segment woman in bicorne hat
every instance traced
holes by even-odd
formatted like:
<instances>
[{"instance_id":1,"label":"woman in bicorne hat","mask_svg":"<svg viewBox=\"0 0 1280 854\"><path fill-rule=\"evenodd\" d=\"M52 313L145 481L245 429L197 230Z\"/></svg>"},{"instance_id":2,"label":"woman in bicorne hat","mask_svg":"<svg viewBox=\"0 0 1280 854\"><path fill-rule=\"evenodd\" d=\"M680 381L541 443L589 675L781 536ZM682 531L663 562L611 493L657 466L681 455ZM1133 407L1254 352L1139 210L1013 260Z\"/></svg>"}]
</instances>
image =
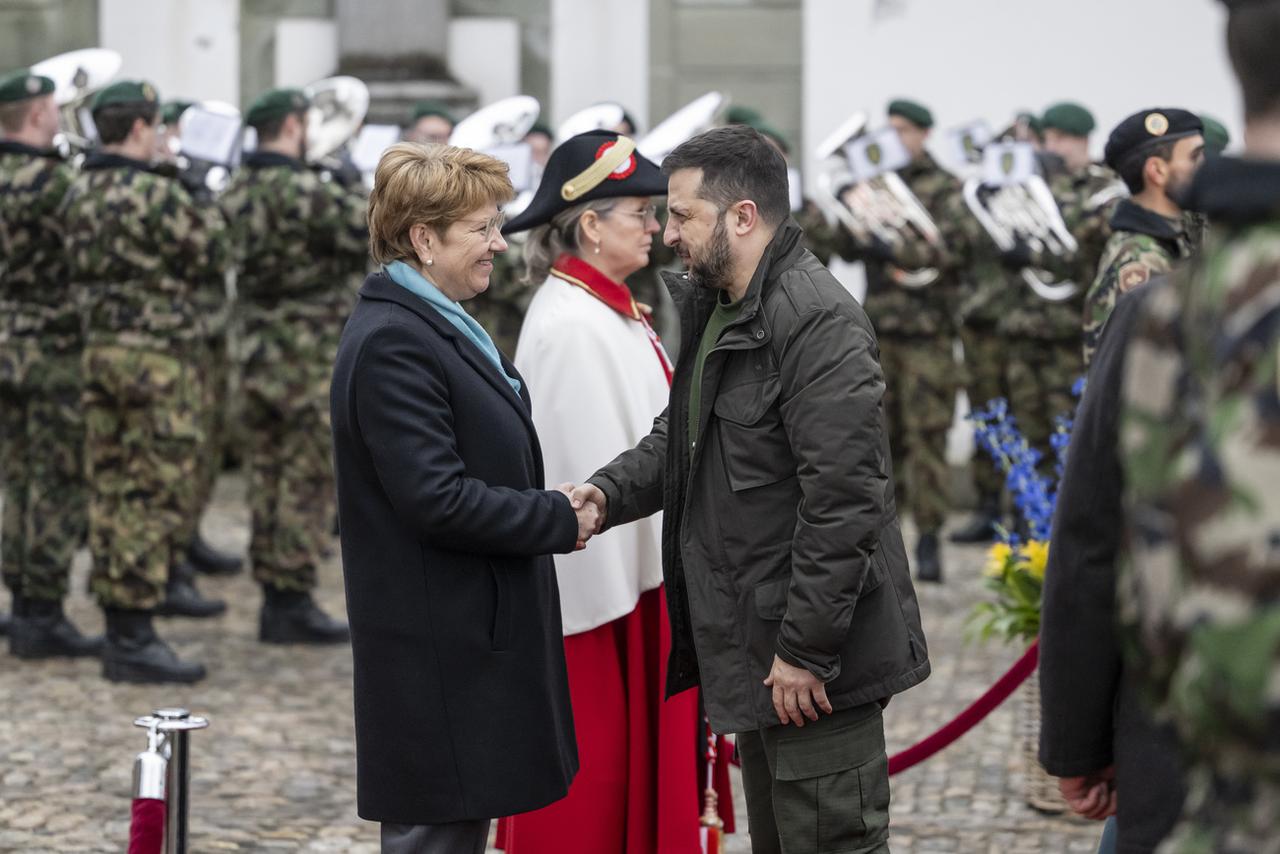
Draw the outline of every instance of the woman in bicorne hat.
<instances>
[{"instance_id":1,"label":"woman in bicorne hat","mask_svg":"<svg viewBox=\"0 0 1280 854\"><path fill-rule=\"evenodd\" d=\"M635 151L635 141L611 131L592 131L571 138L553 151L531 206L505 226L506 235L531 229L525 251L530 281L539 285L524 322L517 349L516 367L540 392L532 407L550 483L577 482L646 436L668 402L672 363L624 279L648 264L650 250L661 229L651 197L666 195L668 183L656 165ZM563 618L564 640L581 769L565 800L505 821L498 838L509 854L698 854L703 727L696 690L662 701L670 634L662 583L660 513L634 524L618 527L594 538L585 551L555 558ZM731 799L724 797L720 813L731 811Z\"/></svg>"}]
</instances>

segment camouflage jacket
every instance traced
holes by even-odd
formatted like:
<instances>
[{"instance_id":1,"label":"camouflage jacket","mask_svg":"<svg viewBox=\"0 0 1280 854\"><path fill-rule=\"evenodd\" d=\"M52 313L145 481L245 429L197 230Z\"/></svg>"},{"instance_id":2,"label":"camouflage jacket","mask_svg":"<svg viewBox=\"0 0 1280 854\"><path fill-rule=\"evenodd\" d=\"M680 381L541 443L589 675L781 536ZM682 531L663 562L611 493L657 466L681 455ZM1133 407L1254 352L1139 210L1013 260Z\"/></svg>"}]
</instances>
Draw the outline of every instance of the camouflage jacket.
<instances>
[{"instance_id":1,"label":"camouflage jacket","mask_svg":"<svg viewBox=\"0 0 1280 854\"><path fill-rule=\"evenodd\" d=\"M43 151L14 142L0 142L0 260L0 346L12 339L26 339L57 348L73 348L81 342L80 323L70 292L63 239L64 233L59 208L75 174L53 151Z\"/></svg>"},{"instance_id":2,"label":"camouflage jacket","mask_svg":"<svg viewBox=\"0 0 1280 854\"><path fill-rule=\"evenodd\" d=\"M70 278L84 319L88 343L168 350L176 343L194 342L210 333L201 308L225 292L225 273L228 260L224 224L215 207L197 205L177 181L153 173L145 163L114 154L98 152L89 156L66 194L61 210ZM197 295L200 289L212 290L208 300Z\"/></svg>"},{"instance_id":3,"label":"camouflage jacket","mask_svg":"<svg viewBox=\"0 0 1280 854\"><path fill-rule=\"evenodd\" d=\"M1045 300L1028 287L1015 291L1016 303L1001 321L1000 330L1010 336L1054 341L1079 340L1085 292L1096 275L1098 264L1110 235L1110 219L1116 207L1128 193L1116 174L1103 166L1091 164L1077 173L1059 171L1049 176L1048 182L1066 226L1077 242L1077 251L1067 258L1045 253L1033 258L1035 267L1051 272L1062 281L1072 281L1078 285L1076 296L1058 303Z\"/></svg>"},{"instance_id":4,"label":"camouflage jacket","mask_svg":"<svg viewBox=\"0 0 1280 854\"><path fill-rule=\"evenodd\" d=\"M1176 263L1189 257L1192 250L1191 239L1185 229L1186 220L1174 222L1125 198L1118 205L1111 221L1113 232L1106 245L1097 274L1086 294L1083 315L1083 352L1086 368L1091 362L1104 326L1114 309L1118 297L1156 276L1170 272Z\"/></svg>"},{"instance_id":5,"label":"camouflage jacket","mask_svg":"<svg viewBox=\"0 0 1280 854\"><path fill-rule=\"evenodd\" d=\"M1191 190L1195 206L1208 214L1213 225L1201 256L1176 271L1171 284L1146 299L1127 352L1121 416L1129 554L1121 573L1118 604L1134 673L1142 674L1157 712L1173 722L1192 765L1184 819L1170 851L1262 852L1276 850L1275 818L1280 808L1280 555L1280 386L1277 379L1280 356L1280 163L1219 158L1204 165Z\"/></svg>"},{"instance_id":6,"label":"camouflage jacket","mask_svg":"<svg viewBox=\"0 0 1280 854\"><path fill-rule=\"evenodd\" d=\"M961 293L962 274L969 249L969 230L964 220L972 217L957 218L952 212L963 206L962 185L956 177L938 165L926 152L899 171L899 175L929 213L939 229L942 245L932 243L911 231L903 231L903 242L893 248L898 267L912 270L931 268L938 270L938 278L930 284L914 288L897 284L894 269L882 264L867 264L868 292L864 307L878 333L911 336L950 336L956 331L954 319Z\"/></svg>"},{"instance_id":7,"label":"camouflage jacket","mask_svg":"<svg viewBox=\"0 0 1280 854\"><path fill-rule=\"evenodd\" d=\"M248 155L218 202L227 221L236 273L237 293L248 337L265 326L309 328L318 333L338 335L355 299L351 281L354 268L367 265L369 241L366 200L362 194L335 181L326 181L299 160L265 150Z\"/></svg>"}]
</instances>

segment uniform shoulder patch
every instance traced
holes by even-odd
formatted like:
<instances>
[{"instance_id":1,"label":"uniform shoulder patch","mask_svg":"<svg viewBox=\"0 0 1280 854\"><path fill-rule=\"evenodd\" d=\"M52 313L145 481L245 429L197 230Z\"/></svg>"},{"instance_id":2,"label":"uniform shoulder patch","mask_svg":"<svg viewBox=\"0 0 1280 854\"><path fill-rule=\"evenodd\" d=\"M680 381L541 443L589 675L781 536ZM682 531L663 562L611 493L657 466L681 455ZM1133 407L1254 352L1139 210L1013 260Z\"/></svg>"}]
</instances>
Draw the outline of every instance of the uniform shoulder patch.
<instances>
[{"instance_id":1,"label":"uniform shoulder patch","mask_svg":"<svg viewBox=\"0 0 1280 854\"><path fill-rule=\"evenodd\" d=\"M1151 275L1150 267L1139 261L1131 261L1121 266L1117 272L1117 284L1121 293L1126 293L1149 280Z\"/></svg>"}]
</instances>

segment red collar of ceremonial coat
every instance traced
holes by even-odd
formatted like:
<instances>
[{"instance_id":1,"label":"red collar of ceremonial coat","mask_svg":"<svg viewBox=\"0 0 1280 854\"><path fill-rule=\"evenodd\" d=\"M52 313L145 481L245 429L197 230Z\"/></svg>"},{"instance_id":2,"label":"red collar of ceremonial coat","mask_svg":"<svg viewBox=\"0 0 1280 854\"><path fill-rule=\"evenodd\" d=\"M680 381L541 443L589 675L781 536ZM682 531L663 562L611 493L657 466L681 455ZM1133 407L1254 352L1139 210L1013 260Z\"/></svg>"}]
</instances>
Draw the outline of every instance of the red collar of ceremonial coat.
<instances>
[{"instance_id":1,"label":"red collar of ceremonial coat","mask_svg":"<svg viewBox=\"0 0 1280 854\"><path fill-rule=\"evenodd\" d=\"M643 316L628 286L614 281L587 262L571 254L564 253L557 258L549 274L582 288L620 314L634 320L642 320Z\"/></svg>"}]
</instances>

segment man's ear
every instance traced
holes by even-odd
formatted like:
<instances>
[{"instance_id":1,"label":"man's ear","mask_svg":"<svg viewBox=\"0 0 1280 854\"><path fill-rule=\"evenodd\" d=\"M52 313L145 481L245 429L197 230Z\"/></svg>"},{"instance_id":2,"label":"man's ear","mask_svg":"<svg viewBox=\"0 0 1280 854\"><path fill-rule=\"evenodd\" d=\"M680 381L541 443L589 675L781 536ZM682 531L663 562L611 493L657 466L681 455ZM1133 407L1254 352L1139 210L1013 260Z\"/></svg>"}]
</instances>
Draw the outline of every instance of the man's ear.
<instances>
[{"instance_id":1,"label":"man's ear","mask_svg":"<svg viewBox=\"0 0 1280 854\"><path fill-rule=\"evenodd\" d=\"M744 200L735 204L730 212L733 218L732 225L734 232L739 235L745 235L758 225L760 221L760 215L755 202L751 200Z\"/></svg>"}]
</instances>

